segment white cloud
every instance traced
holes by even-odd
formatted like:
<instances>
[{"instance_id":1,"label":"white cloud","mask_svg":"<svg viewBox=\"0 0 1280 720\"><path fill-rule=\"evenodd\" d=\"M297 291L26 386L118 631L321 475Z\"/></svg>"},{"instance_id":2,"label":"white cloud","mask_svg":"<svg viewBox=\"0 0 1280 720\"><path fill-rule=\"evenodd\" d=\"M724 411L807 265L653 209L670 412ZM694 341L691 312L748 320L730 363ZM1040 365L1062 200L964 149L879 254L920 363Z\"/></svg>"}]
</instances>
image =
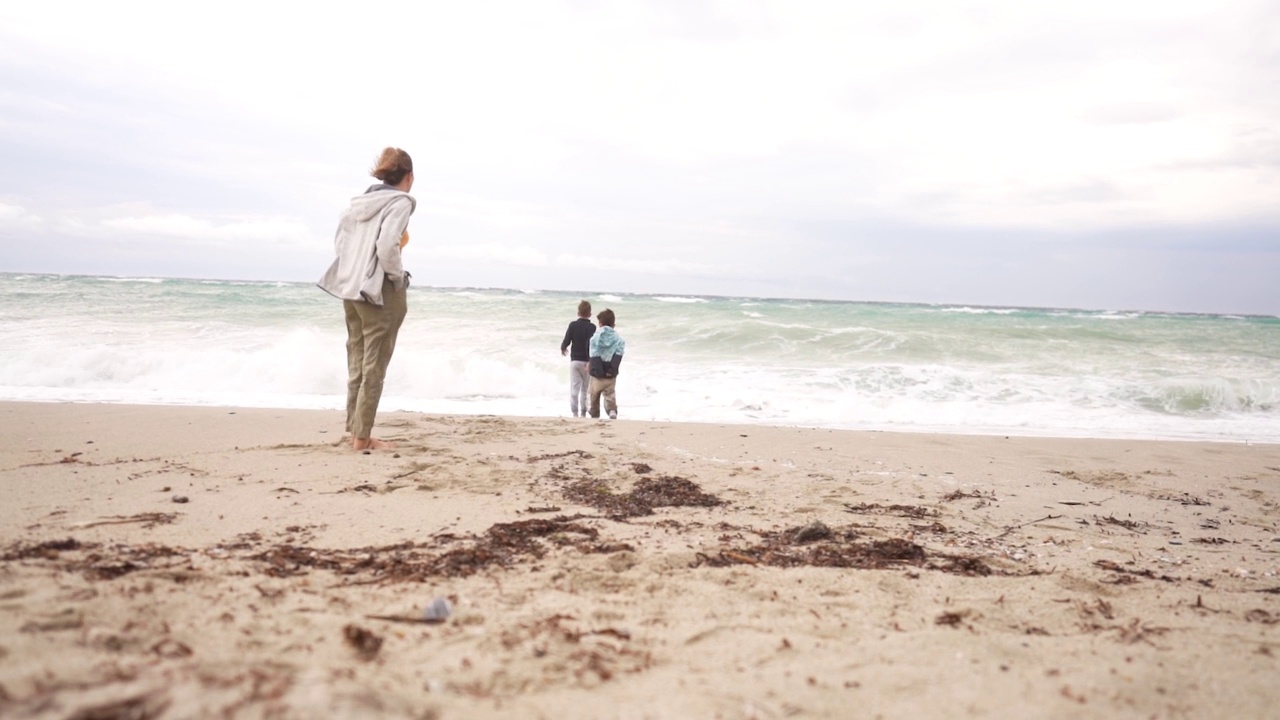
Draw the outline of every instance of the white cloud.
<instances>
[{"instance_id":1,"label":"white cloud","mask_svg":"<svg viewBox=\"0 0 1280 720\"><path fill-rule=\"evenodd\" d=\"M1268 0L1182 0L1121 3L1093 0L866 3L779 0L679 2L613 0L468 3L386 0L375 13L352 13L297 3L228 2L217 7L154 2L70 4L55 1L0 6L0 68L18 81L0 91L0 149L27 160L0 179L0 196L39 212L51 229L173 238L230 248L281 242L325 252L338 210L369 181L364 173L380 146L398 144L416 157L418 206L409 253L440 260L480 284L492 268L544 279L565 268L640 274L670 284L767 276L804 294L803 276L827 276L873 256L886 271L913 267L909 240L881 235L881 228L919 228L953 240L956 256L937 261L999 268L999 258L969 258L963 241L983 233L1051 238L1103 237L1127 230L1279 225L1280 101L1275 98L1274 28L1280 13ZM406 50L386 62L386 18L394 18Z\"/></svg>"},{"instance_id":2,"label":"white cloud","mask_svg":"<svg viewBox=\"0 0 1280 720\"><path fill-rule=\"evenodd\" d=\"M464 220L483 225L489 225L503 229L526 228L546 228L556 224L544 208L533 202L498 199L451 191L429 193L419 198L419 213L423 215Z\"/></svg>"},{"instance_id":3,"label":"white cloud","mask_svg":"<svg viewBox=\"0 0 1280 720\"><path fill-rule=\"evenodd\" d=\"M497 243L479 243L465 245L443 244L434 244L424 251L424 255L440 259L530 267L547 267L551 262L546 253L536 248L528 246L509 246Z\"/></svg>"},{"instance_id":4,"label":"white cloud","mask_svg":"<svg viewBox=\"0 0 1280 720\"><path fill-rule=\"evenodd\" d=\"M688 276L731 277L740 274L740 269L726 266L710 266L672 258L662 259L637 259L604 254L597 256L588 256L572 254L560 254L556 260L556 267L577 268L610 272L660 276Z\"/></svg>"},{"instance_id":5,"label":"white cloud","mask_svg":"<svg viewBox=\"0 0 1280 720\"><path fill-rule=\"evenodd\" d=\"M22 229L29 229L41 226L44 222L43 218L28 211L23 207L19 205L0 203L0 226Z\"/></svg>"},{"instance_id":6,"label":"white cloud","mask_svg":"<svg viewBox=\"0 0 1280 720\"><path fill-rule=\"evenodd\" d=\"M553 257L539 249L529 246L507 245L500 243L482 243L459 246L446 244L432 245L421 252L429 260L445 260L528 268L553 268L559 271L570 271L579 269L647 275L689 275L726 276L725 266L715 267L673 258L659 259L630 256L609 246L602 246L600 255L588 255L573 253L560 253Z\"/></svg>"},{"instance_id":7,"label":"white cloud","mask_svg":"<svg viewBox=\"0 0 1280 720\"><path fill-rule=\"evenodd\" d=\"M313 239L307 228L298 220L278 218L260 218L238 219L219 222L178 214L165 214L130 217L113 218L100 221L102 226L117 231L170 238L231 245L243 242L302 245L312 243Z\"/></svg>"},{"instance_id":8,"label":"white cloud","mask_svg":"<svg viewBox=\"0 0 1280 720\"><path fill-rule=\"evenodd\" d=\"M254 118L375 147L389 141L409 148L445 190L426 212L508 230L548 228L564 220L506 190L481 185L504 179L571 181L562 171L596 149L621 150L633 161L700 173L723 157L760 158L804 181L805 169L788 161L797 146L828 146L851 159L846 176L867 176L865 187L846 187L842 202L929 222L1041 228L1069 221L1089 227L1229 218L1264 211L1246 185L1277 180L1273 173L1224 181L1218 172L1154 179L1168 165L1210 162L1231 152L1229 137L1243 126L1273 126L1276 107L1252 91L1268 69L1239 49L1267 6L1251 1L1143 3L916 2L890 6L855 3L501 3L497 6L388 1L378 15L307 11L289 3L254 4L255 23L241 23L236 11L198 12L157 3L134 3L152 23L130 23L116 5L87 6L69 14L53 3L14 4L1 14L11 34L64 52L93 77L139 86L155 85L183 98L203 97ZM255 175L276 181L307 177L301 162L265 161L240 136L202 147L161 125L150 136L172 152L156 158L177 170L230 180L253 166ZM412 31L413 49L398 65L373 71L327 50L334 41L373 43L381 17L396 16ZM1027 202L1044 188L1087 184L1104 177L1120 192L1073 203L1068 211ZM346 87L368 98L395 98L383 113L368 113L364 102L332 102L334 88ZM280 28L288 27L288 63L278 63ZM593 180L626 185L628 167ZM945 205L919 207L919 197L950 197ZM133 115L163 123L161 107ZM447 182L459 174L475 178L470 188ZM743 178L719 176L712 180L733 186Z\"/></svg>"},{"instance_id":9,"label":"white cloud","mask_svg":"<svg viewBox=\"0 0 1280 720\"><path fill-rule=\"evenodd\" d=\"M1164 122L1177 118L1182 112L1174 105L1157 102L1121 102L1091 107L1081 113L1081 118L1087 122L1102 124L1138 124Z\"/></svg>"}]
</instances>

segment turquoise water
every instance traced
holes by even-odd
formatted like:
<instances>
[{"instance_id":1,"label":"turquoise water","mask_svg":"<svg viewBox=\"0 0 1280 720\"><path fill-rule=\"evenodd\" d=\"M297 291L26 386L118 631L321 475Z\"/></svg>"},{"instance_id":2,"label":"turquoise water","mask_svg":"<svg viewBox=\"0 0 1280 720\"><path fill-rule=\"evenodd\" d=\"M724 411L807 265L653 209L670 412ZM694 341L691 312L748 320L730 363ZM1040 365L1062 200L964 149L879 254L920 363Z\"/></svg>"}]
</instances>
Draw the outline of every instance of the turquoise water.
<instances>
[{"instance_id":1,"label":"turquoise water","mask_svg":"<svg viewBox=\"0 0 1280 720\"><path fill-rule=\"evenodd\" d=\"M558 344L580 298L615 311L629 350L618 389L623 418L654 420L1004 434L1280 441L1280 319L1270 317L836 302L771 299L575 293L414 287L383 403L384 409L542 416L567 415L567 365ZM340 408L345 385L344 330L340 303L309 284L0 274L0 399Z\"/></svg>"}]
</instances>

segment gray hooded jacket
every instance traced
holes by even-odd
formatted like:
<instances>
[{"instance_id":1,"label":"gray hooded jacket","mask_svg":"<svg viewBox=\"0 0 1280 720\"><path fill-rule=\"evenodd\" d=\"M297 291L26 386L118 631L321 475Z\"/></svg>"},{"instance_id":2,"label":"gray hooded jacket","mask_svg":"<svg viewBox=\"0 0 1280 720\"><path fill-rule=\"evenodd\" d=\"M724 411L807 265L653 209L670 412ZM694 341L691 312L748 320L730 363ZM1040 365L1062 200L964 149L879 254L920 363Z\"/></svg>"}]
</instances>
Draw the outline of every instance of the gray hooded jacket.
<instances>
[{"instance_id":1,"label":"gray hooded jacket","mask_svg":"<svg viewBox=\"0 0 1280 720\"><path fill-rule=\"evenodd\" d=\"M320 288L343 300L364 301L381 306L383 302L382 292L384 276L398 289L407 288L409 276L402 266L400 240L416 207L416 201L408 194L385 185L374 185L364 194L352 199L350 207L341 215L334 240L336 259L317 284Z\"/></svg>"}]
</instances>

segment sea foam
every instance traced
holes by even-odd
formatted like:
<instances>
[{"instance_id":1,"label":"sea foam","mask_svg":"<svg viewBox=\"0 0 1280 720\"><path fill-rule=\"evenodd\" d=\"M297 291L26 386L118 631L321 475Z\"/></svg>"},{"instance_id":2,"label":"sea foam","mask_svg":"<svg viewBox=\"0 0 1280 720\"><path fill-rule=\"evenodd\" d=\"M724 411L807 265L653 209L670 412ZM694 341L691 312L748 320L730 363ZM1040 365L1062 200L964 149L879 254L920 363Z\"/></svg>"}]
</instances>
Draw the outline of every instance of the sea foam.
<instances>
[{"instance_id":1,"label":"sea foam","mask_svg":"<svg viewBox=\"0 0 1280 720\"><path fill-rule=\"evenodd\" d=\"M1280 441L1280 322L1270 318L1018 308L982 308L813 301L416 287L388 374L382 408L434 412L544 416L568 415L568 363L558 348L580 298L614 309L628 348L617 388L622 417L647 420L788 425L929 432ZM341 303L307 283L0 275L0 399L229 405L341 409L346 403L345 331Z\"/></svg>"}]
</instances>

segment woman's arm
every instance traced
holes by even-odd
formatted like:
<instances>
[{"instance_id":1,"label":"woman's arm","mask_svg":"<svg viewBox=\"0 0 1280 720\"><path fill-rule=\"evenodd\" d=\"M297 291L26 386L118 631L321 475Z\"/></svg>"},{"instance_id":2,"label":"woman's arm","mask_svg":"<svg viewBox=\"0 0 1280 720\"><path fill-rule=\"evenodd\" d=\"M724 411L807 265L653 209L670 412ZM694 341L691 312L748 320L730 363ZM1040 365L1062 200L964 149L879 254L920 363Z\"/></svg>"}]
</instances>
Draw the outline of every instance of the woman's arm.
<instances>
[{"instance_id":1,"label":"woman's arm","mask_svg":"<svg viewBox=\"0 0 1280 720\"><path fill-rule=\"evenodd\" d=\"M385 274L397 288L403 289L405 285L405 272L402 264L400 238L405 234L409 220L414 208L414 202L407 197L393 202L384 211L376 246L379 262Z\"/></svg>"}]
</instances>

